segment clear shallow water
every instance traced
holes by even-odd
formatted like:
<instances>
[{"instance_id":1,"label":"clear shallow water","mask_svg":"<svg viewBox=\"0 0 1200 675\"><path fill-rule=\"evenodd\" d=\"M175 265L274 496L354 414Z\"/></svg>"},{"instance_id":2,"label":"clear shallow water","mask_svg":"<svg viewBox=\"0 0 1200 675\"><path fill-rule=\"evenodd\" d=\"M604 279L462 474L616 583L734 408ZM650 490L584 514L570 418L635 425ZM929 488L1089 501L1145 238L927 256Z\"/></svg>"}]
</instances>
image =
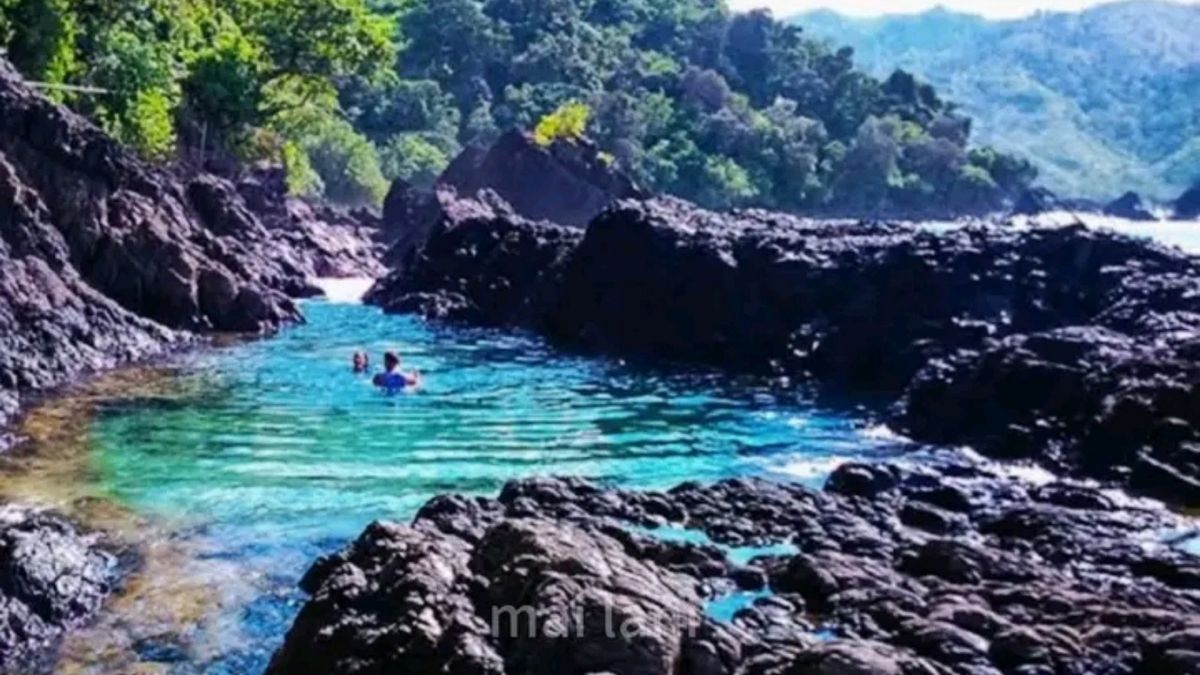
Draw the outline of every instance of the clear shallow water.
<instances>
[{"instance_id":1,"label":"clear shallow water","mask_svg":"<svg viewBox=\"0 0 1200 675\"><path fill-rule=\"evenodd\" d=\"M565 355L526 335L432 326L412 317L388 317L360 305L313 302L305 307L310 322L271 339L190 356L172 366L180 393L100 400L88 428L90 476L100 494L163 529L170 541L160 561L152 552L134 598L122 599L105 622L70 648L72 672L97 672L121 659L160 664L165 672L261 672L302 600L294 584L313 557L340 548L374 518L408 519L427 498L446 491L494 494L507 479L537 474L574 474L625 486L664 488L685 480L768 474L819 484L830 467L847 458L877 458L895 451L898 440L866 428L861 414L824 411L752 379L737 380L711 373L653 371L608 360ZM427 381L421 391L388 398L349 371L350 354L361 347L377 360L384 349L399 348L407 366L421 369Z\"/></svg>"}]
</instances>

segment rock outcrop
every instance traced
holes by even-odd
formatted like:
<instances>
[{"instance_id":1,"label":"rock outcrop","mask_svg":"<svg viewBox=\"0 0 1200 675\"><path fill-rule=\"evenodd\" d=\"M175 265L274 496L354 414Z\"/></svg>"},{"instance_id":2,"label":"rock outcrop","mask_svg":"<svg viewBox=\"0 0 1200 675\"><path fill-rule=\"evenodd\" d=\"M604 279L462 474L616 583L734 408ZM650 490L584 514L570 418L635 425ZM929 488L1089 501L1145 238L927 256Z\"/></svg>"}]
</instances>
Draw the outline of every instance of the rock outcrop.
<instances>
[{"instance_id":1,"label":"rock outcrop","mask_svg":"<svg viewBox=\"0 0 1200 675\"><path fill-rule=\"evenodd\" d=\"M285 197L280 179L244 181L241 186L213 175L183 176L142 162L86 120L29 89L10 65L0 59L0 451L17 441L5 432L25 394L72 382L92 372L163 353L210 331L261 333L302 319L291 297L315 294L307 279L313 275L362 274L380 270L370 220L305 205ZM113 561L63 521L0 505L0 670L10 672L10 665L38 658L61 632L89 619L112 584Z\"/></svg>"},{"instance_id":2,"label":"rock outcrop","mask_svg":"<svg viewBox=\"0 0 1200 675\"><path fill-rule=\"evenodd\" d=\"M491 191L484 191L478 200L447 199L428 241L406 266L384 278L367 294L366 302L378 305L390 312L417 312L429 317L458 320L487 325L534 325L548 313L554 291L561 285L556 276L567 256L584 236L581 230L545 222L534 222L521 217Z\"/></svg>"},{"instance_id":3,"label":"rock outcrop","mask_svg":"<svg viewBox=\"0 0 1200 675\"><path fill-rule=\"evenodd\" d=\"M510 675L601 672L623 675L949 674L1124 673L1200 672L1195 649L1200 632L1200 560L1159 542L1160 533L1183 522L1160 510L1120 505L1095 488L1063 483L1032 487L959 460L933 460L923 469L848 464L835 471L824 492L748 478L708 485L684 484L664 493L607 490L578 479L531 479L509 483L496 499L443 496L428 502L411 525L376 523L343 552L317 561L302 582L310 598L267 671L271 675L396 672Z\"/></svg>"},{"instance_id":4,"label":"rock outcrop","mask_svg":"<svg viewBox=\"0 0 1200 675\"><path fill-rule=\"evenodd\" d=\"M382 218L364 208L348 209L324 203L317 203L289 195L284 168L266 164L243 172L236 178L236 189L248 209L261 223L264 229L261 248L266 257L281 259L288 269L299 272L307 278L322 277L344 278L353 277L380 277L387 271L382 262L386 249ZM253 230L253 225L246 225L241 230ZM237 203L235 198L226 203Z\"/></svg>"},{"instance_id":5,"label":"rock outcrop","mask_svg":"<svg viewBox=\"0 0 1200 675\"><path fill-rule=\"evenodd\" d=\"M510 131L501 136L486 153L468 152L448 168L438 183L455 188L459 195L472 196L485 189L494 192L522 216L531 220L543 220L582 229L614 200L640 196L640 191L626 175L613 169L604 159L596 146L585 140L556 142L548 147L539 146L529 135L518 131Z\"/></svg>"},{"instance_id":6,"label":"rock outcrop","mask_svg":"<svg viewBox=\"0 0 1200 675\"><path fill-rule=\"evenodd\" d=\"M1191 220L1200 219L1200 183L1199 183L1183 193L1175 203L1174 215L1176 219L1185 220Z\"/></svg>"},{"instance_id":7,"label":"rock outcrop","mask_svg":"<svg viewBox=\"0 0 1200 675\"><path fill-rule=\"evenodd\" d=\"M989 453L1035 457L1083 474L1120 480L1169 498L1194 503L1193 490L1177 491L1200 476L1191 448L1200 436L1200 381L1191 375L1200 320L1200 262L1180 252L1122 236L1078 227L1027 230L982 226L935 232L907 226L843 221L815 221L757 211L718 215L677 200L621 201L596 218L581 237L576 230L525 219L506 209L458 199L410 266L378 283L369 299L387 309L496 325L521 325L574 345L779 375L851 391L899 396L913 383L898 420L904 430L922 440L976 444ZM979 355L1021 344L1042 344L1065 330L1113 337L1093 345L1108 351L1087 357L1066 346L1050 353L1092 388L1055 390L1075 408L1051 419L1041 391L1022 398L1019 373L975 372L970 365L999 360ZM1184 482L1132 480L1160 463L1177 473ZM1127 399L1142 406L1114 412L1109 423L1096 407ZM1005 446L1020 425L1032 425L1021 452ZM988 387L1012 389L998 411ZM939 408L941 398L957 398L958 409L945 416ZM1091 433L1108 444L1076 443ZM1146 452L1151 432L1162 446Z\"/></svg>"},{"instance_id":8,"label":"rock outcrop","mask_svg":"<svg viewBox=\"0 0 1200 675\"><path fill-rule=\"evenodd\" d=\"M1136 221L1153 221L1158 219L1144 203L1140 195L1135 192L1127 192L1104 207L1103 213L1109 216Z\"/></svg>"},{"instance_id":9,"label":"rock outcrop","mask_svg":"<svg viewBox=\"0 0 1200 675\"><path fill-rule=\"evenodd\" d=\"M1045 188L1032 187L1023 191L1015 202L1012 211L1012 215L1023 216L1035 216L1054 211L1059 205L1059 200L1053 192Z\"/></svg>"},{"instance_id":10,"label":"rock outcrop","mask_svg":"<svg viewBox=\"0 0 1200 675\"><path fill-rule=\"evenodd\" d=\"M308 279L313 275L379 273L380 246L371 241L373 223L286 198L282 175L268 172L250 176L239 185L211 174L186 177L144 163L84 119L29 89L10 65L0 59L0 325L0 428L16 410L18 393L68 382L86 373L152 355L186 340L189 334L212 331L264 332L301 318L291 297L316 294Z\"/></svg>"},{"instance_id":11,"label":"rock outcrop","mask_svg":"<svg viewBox=\"0 0 1200 675\"><path fill-rule=\"evenodd\" d=\"M0 506L0 670L7 672L40 672L39 666L47 649L53 646L65 630L79 626L91 618L112 589L116 580L117 559L98 545L95 537L82 534L68 523L54 516L9 505Z\"/></svg>"},{"instance_id":12,"label":"rock outcrop","mask_svg":"<svg viewBox=\"0 0 1200 675\"><path fill-rule=\"evenodd\" d=\"M485 191L505 202L513 213L532 221L546 221L559 225L581 229L615 200L642 196L641 191L628 176L614 169L595 145L583 138L574 142L560 141L548 147L539 146L528 134L514 130L504 134L488 149L470 145L452 161L430 190L419 189L402 180L394 182L384 203L383 228L393 245L388 255L388 263L398 270L411 262L413 255L422 247L444 214L447 205L464 198L473 199Z\"/></svg>"}]
</instances>

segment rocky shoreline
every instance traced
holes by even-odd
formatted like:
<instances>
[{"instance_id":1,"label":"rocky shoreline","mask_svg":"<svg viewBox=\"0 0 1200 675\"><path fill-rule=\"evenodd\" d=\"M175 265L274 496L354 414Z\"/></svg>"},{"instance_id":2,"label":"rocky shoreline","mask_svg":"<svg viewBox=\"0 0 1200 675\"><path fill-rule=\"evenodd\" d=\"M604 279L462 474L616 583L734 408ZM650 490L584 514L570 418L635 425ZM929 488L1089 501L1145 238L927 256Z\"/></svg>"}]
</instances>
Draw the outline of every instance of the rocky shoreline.
<instances>
[{"instance_id":1,"label":"rocky shoreline","mask_svg":"<svg viewBox=\"0 0 1200 675\"><path fill-rule=\"evenodd\" d=\"M900 224L812 220L758 211L717 214L673 199L619 200L595 218L585 230L524 217L486 190L475 199L445 199L440 220L410 264L380 281L367 298L386 310L479 324L530 328L568 345L620 354L688 361L787 377L797 384L896 398L895 426L918 441L972 445L993 457L1034 459L1066 473L1110 481L1184 505L1200 505L1200 376L1200 261L1178 251L1124 236L1077 227L1026 230L999 226L968 226L937 232Z\"/></svg>"},{"instance_id":2,"label":"rocky shoreline","mask_svg":"<svg viewBox=\"0 0 1200 675\"><path fill-rule=\"evenodd\" d=\"M263 333L302 319L292 299L319 293L308 281L313 276L370 276L380 273L383 247L379 224L365 214L350 214L288 198L281 172L262 169L229 179L207 174L172 172L141 161L88 121L30 89L8 63L0 61L0 323L10 328L0 338L0 429L17 413L20 394L71 382L86 374L153 356L213 331Z\"/></svg>"},{"instance_id":3,"label":"rocky shoreline","mask_svg":"<svg viewBox=\"0 0 1200 675\"><path fill-rule=\"evenodd\" d=\"M1033 487L949 455L910 466L850 464L836 470L823 491L753 479L681 485L662 493L609 489L576 479L540 478L510 482L495 499L447 495L428 502L410 525L375 523L344 551L316 562L301 584L311 595L267 672L273 675L392 672L507 675L546 673L813 675L1125 673L1135 675L1200 672L1200 560L1159 542L1185 520L1156 508L1122 502L1094 488L1062 482ZM731 618L717 615L713 603L744 598ZM687 541L664 535L683 531L704 535Z\"/></svg>"},{"instance_id":4,"label":"rocky shoreline","mask_svg":"<svg viewBox=\"0 0 1200 675\"><path fill-rule=\"evenodd\" d=\"M89 375L190 345L213 332L266 333L303 318L292 298L319 294L309 281L314 276L375 276L382 271L383 238L378 220L365 213L347 213L288 197L281 172L262 167L231 177L164 169L144 163L86 120L30 89L8 63L0 58L0 452L20 441L7 431L26 397L75 383ZM59 517L16 504L2 504L0 512L0 670L39 668L62 632L89 622L117 582L117 569L100 536L86 533Z\"/></svg>"}]
</instances>

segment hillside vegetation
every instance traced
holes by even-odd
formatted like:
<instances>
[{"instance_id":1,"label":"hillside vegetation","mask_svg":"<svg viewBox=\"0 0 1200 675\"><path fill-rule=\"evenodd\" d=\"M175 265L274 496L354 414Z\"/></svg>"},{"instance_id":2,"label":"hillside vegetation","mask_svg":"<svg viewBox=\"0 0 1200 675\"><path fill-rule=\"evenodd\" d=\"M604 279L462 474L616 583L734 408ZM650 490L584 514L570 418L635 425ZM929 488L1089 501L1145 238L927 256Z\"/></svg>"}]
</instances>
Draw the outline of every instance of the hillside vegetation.
<instances>
[{"instance_id":1,"label":"hillside vegetation","mask_svg":"<svg viewBox=\"0 0 1200 675\"><path fill-rule=\"evenodd\" d=\"M148 157L233 163L267 159L286 162L294 190L350 203L378 202L392 177L428 184L467 143L486 143L512 127L526 130L583 127L613 161L650 188L690 198L710 207L757 206L806 211L978 211L998 207L1032 179L1034 171L1024 161L970 144L971 123L928 86L901 72L879 80L855 68L851 52L810 39L766 13L732 14L722 0L261 0L0 0L0 32L12 60L28 77L49 84L51 94L85 112ZM53 87L57 84L91 87L84 91Z\"/></svg>"},{"instance_id":2,"label":"hillside vegetation","mask_svg":"<svg viewBox=\"0 0 1200 675\"><path fill-rule=\"evenodd\" d=\"M1079 14L1043 13L1015 21L989 22L979 17L940 10L914 15L872 19L850 18L823 10L794 18L810 35L855 48L856 58L869 71L881 76L903 67L930 81L976 120L980 140L1029 158L1038 166L1043 184L1065 195L1109 199L1131 188L1163 201L1175 198L1200 175L1200 11L1200 5L1143 0L1099 6Z\"/></svg>"}]
</instances>

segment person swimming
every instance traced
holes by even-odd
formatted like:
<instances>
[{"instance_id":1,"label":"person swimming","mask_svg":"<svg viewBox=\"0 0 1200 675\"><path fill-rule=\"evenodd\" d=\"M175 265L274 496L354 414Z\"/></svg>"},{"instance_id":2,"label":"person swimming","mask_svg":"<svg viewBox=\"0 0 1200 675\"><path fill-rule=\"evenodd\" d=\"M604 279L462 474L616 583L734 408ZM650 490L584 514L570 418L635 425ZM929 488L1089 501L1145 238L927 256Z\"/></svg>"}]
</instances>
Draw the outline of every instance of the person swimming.
<instances>
[{"instance_id":1,"label":"person swimming","mask_svg":"<svg viewBox=\"0 0 1200 675\"><path fill-rule=\"evenodd\" d=\"M400 364L400 358L395 352L389 351L384 354L384 372L376 374L373 380L374 385L384 390L390 394L398 393L407 388L417 387L421 381L420 372L405 373L399 370Z\"/></svg>"},{"instance_id":2,"label":"person swimming","mask_svg":"<svg viewBox=\"0 0 1200 675\"><path fill-rule=\"evenodd\" d=\"M352 369L355 374L360 374L365 373L369 370L370 364L369 356L364 351L356 351L352 358Z\"/></svg>"}]
</instances>

